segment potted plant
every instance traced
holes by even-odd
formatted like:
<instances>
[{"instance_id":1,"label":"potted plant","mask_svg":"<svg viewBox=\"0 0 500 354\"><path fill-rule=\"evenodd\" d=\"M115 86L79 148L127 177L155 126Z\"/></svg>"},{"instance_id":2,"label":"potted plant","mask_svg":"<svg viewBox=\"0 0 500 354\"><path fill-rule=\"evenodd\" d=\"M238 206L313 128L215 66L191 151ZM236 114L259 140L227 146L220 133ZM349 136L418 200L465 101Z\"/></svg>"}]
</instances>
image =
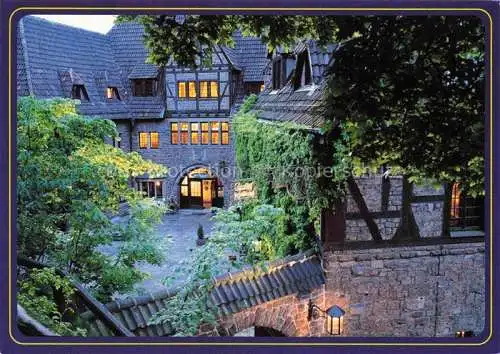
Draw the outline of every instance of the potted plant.
<instances>
[{"instance_id":1,"label":"potted plant","mask_svg":"<svg viewBox=\"0 0 500 354\"><path fill-rule=\"evenodd\" d=\"M197 237L198 237L196 242L197 246L201 246L205 244L206 240L206 239L204 236L204 230L202 225L200 223L198 226L197 233Z\"/></svg>"}]
</instances>

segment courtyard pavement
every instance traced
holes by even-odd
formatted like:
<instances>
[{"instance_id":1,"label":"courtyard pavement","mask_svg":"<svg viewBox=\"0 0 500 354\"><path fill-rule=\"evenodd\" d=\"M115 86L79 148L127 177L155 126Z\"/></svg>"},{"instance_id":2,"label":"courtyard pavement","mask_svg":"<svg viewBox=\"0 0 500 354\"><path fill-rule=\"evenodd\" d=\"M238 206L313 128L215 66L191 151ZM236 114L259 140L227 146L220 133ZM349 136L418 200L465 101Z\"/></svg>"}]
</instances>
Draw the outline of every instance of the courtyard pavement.
<instances>
[{"instance_id":1,"label":"courtyard pavement","mask_svg":"<svg viewBox=\"0 0 500 354\"><path fill-rule=\"evenodd\" d=\"M167 214L162 217L162 223L155 227L155 232L165 238L171 237L170 243L165 247L165 260L162 265L157 266L141 262L135 265L137 268L151 274L151 278L136 284L136 292L133 294L123 294L124 296L129 295L134 295L158 291L167 287L161 281L166 277L175 275L174 271L176 266L182 261L189 258L192 250L196 248L197 232L199 223L204 227L205 237L210 235L213 225L211 218L213 215L209 209L184 209L177 212ZM115 241L111 245L101 248L102 252L109 255L115 255L119 246L119 242ZM168 284L168 288L179 285L185 279L185 275L181 274L177 274L177 281Z\"/></svg>"}]
</instances>

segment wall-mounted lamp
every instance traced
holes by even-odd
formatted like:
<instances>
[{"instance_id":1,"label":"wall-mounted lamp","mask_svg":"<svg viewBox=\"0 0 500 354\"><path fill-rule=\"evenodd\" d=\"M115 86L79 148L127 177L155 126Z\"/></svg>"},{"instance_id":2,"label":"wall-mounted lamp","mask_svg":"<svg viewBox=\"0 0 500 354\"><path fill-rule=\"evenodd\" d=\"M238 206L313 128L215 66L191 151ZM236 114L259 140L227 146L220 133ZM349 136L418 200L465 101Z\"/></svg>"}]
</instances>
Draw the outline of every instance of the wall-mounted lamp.
<instances>
[{"instance_id":1,"label":"wall-mounted lamp","mask_svg":"<svg viewBox=\"0 0 500 354\"><path fill-rule=\"evenodd\" d=\"M456 338L471 337L475 336L473 331L468 331L460 330L462 331L457 331L455 334Z\"/></svg>"},{"instance_id":2,"label":"wall-mounted lamp","mask_svg":"<svg viewBox=\"0 0 500 354\"><path fill-rule=\"evenodd\" d=\"M320 316L326 318L326 326L327 332L331 335L338 335L342 334L343 330L343 316L345 315L345 311L337 305L332 306L327 311L323 310L312 302L312 300L309 300L308 314L308 318L309 322L314 316Z\"/></svg>"}]
</instances>

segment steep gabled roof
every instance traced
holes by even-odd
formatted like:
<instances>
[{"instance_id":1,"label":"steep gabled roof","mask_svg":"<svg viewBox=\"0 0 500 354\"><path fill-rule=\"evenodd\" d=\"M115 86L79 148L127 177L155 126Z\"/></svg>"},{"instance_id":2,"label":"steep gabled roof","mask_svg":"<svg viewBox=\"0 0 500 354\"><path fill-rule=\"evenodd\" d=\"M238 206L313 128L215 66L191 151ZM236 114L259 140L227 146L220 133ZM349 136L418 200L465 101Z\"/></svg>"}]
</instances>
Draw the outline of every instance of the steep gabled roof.
<instances>
[{"instance_id":1,"label":"steep gabled roof","mask_svg":"<svg viewBox=\"0 0 500 354\"><path fill-rule=\"evenodd\" d=\"M122 84L125 88L128 95L128 103L131 117L136 118L158 118L163 116L165 105L162 95L147 97L135 97L131 95L132 89L130 79L149 78L157 78L160 70L158 66L147 63L148 51L144 42L144 26L135 22L128 22L123 23L115 24L107 34L110 40L111 50L113 54L120 71Z\"/></svg>"},{"instance_id":2,"label":"steep gabled roof","mask_svg":"<svg viewBox=\"0 0 500 354\"><path fill-rule=\"evenodd\" d=\"M125 102L116 100L110 101L105 96L106 87L111 84L115 85L120 82L119 73L110 48L109 39L104 35L52 22L32 16L26 16L20 20L18 35L18 67L22 69L18 76L18 95L31 94L40 98L65 97L71 97L66 85L74 81L85 86L89 98L89 102L82 102L78 107L80 113L88 115L100 115L111 118L123 118L129 114ZM123 86L117 88L123 91Z\"/></svg>"},{"instance_id":3,"label":"steep gabled roof","mask_svg":"<svg viewBox=\"0 0 500 354\"><path fill-rule=\"evenodd\" d=\"M319 46L314 40L309 40L300 43L296 46L292 54L297 55L308 50L312 73L313 85L307 88L303 88L295 89L293 82L294 72L284 86L278 90L273 90L272 85L268 83L265 90L260 94L254 107L254 111L258 112L259 118L266 120L275 121L292 122L314 128L320 128L324 122L324 117L320 114L321 110L324 85L326 84L325 76L326 70L332 64L333 58L333 54L337 47L335 44L330 44L323 48Z\"/></svg>"},{"instance_id":4,"label":"steep gabled roof","mask_svg":"<svg viewBox=\"0 0 500 354\"><path fill-rule=\"evenodd\" d=\"M319 257L310 251L305 253L289 257L279 261L269 264L268 270L264 272L255 272L252 268L238 272L225 274L215 280L215 287L209 295L209 301L218 308L219 316L225 316L239 312L256 305L292 294L303 294L321 286L325 283L324 271ZM164 290L157 293L120 300L107 304L106 307L131 331L138 336L163 336L172 334L172 330L169 325L152 325L148 324L151 317L168 306L168 300L177 293L177 290ZM94 318L91 312L87 312L83 317L90 323L91 334L97 336L108 336L112 334L101 321Z\"/></svg>"},{"instance_id":5,"label":"steep gabled roof","mask_svg":"<svg viewBox=\"0 0 500 354\"><path fill-rule=\"evenodd\" d=\"M267 55L267 46L257 37L244 37L240 31L236 31L233 35L233 39L235 43L234 47L223 47L223 49L234 66L242 70L243 72L243 82L257 82L264 81L264 70L268 62Z\"/></svg>"}]
</instances>

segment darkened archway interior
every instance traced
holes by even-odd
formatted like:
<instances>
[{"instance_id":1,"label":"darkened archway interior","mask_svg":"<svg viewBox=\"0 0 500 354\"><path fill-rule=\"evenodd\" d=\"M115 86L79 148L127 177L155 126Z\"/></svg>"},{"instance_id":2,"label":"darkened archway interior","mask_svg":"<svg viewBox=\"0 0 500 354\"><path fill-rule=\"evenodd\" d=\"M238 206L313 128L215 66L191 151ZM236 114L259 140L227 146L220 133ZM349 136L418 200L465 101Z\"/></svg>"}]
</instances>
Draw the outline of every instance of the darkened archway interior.
<instances>
[{"instance_id":1,"label":"darkened archway interior","mask_svg":"<svg viewBox=\"0 0 500 354\"><path fill-rule=\"evenodd\" d=\"M219 178L211 173L209 169L203 167L192 170L184 176L182 178L180 182L180 208L200 208L223 207L224 201L224 191L222 183Z\"/></svg>"}]
</instances>

